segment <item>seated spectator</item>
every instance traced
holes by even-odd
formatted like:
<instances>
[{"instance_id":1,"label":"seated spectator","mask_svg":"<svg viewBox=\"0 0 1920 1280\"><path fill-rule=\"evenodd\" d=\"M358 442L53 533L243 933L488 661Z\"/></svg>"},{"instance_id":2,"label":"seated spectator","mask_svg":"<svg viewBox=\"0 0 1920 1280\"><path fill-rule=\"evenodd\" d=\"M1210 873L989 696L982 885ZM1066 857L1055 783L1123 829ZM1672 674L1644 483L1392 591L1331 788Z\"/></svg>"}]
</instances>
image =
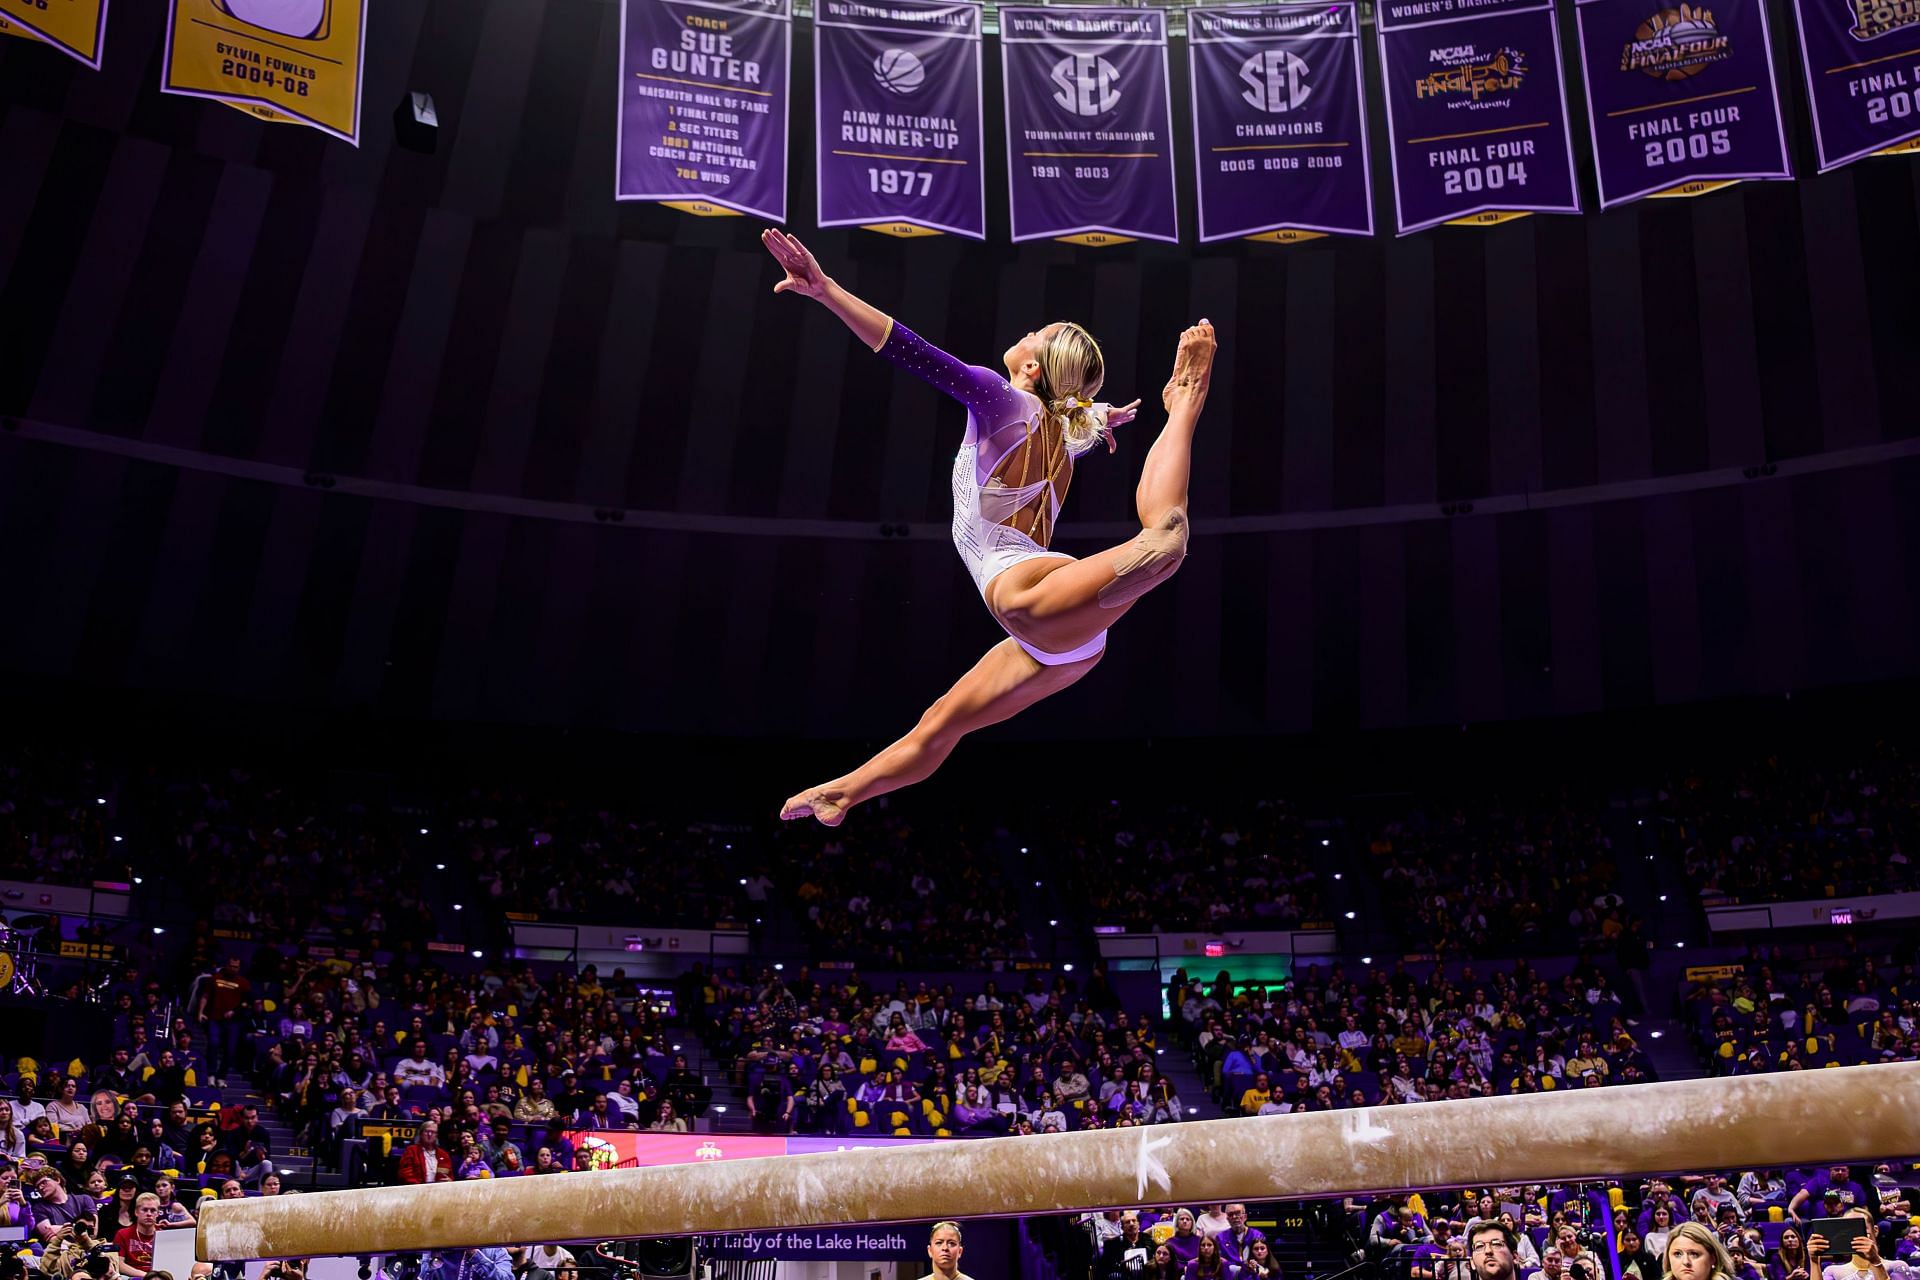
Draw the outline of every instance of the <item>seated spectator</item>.
<instances>
[{"instance_id":1,"label":"seated spectator","mask_svg":"<svg viewBox=\"0 0 1920 1280\"><path fill-rule=\"evenodd\" d=\"M141 1280L153 1269L154 1251L163 1211L157 1195L143 1191L133 1202L134 1224L119 1228L112 1238L117 1259L115 1263L120 1275Z\"/></svg>"},{"instance_id":2,"label":"seated spectator","mask_svg":"<svg viewBox=\"0 0 1920 1280\"><path fill-rule=\"evenodd\" d=\"M650 1132L684 1133L690 1131L687 1120L676 1113L672 1103L663 1098L659 1104L655 1119L646 1127Z\"/></svg>"},{"instance_id":3,"label":"seated spectator","mask_svg":"<svg viewBox=\"0 0 1920 1280\"><path fill-rule=\"evenodd\" d=\"M517 1160L521 1155L519 1146L511 1140L511 1121L505 1116L493 1116L479 1135L477 1144L480 1155L496 1172L503 1163L506 1153L512 1150Z\"/></svg>"},{"instance_id":4,"label":"seated spectator","mask_svg":"<svg viewBox=\"0 0 1920 1280\"><path fill-rule=\"evenodd\" d=\"M1120 1232L1104 1241L1095 1264L1095 1280L1139 1280L1148 1270L1154 1243L1142 1234L1139 1212L1130 1210L1121 1213L1119 1220Z\"/></svg>"},{"instance_id":5,"label":"seated spectator","mask_svg":"<svg viewBox=\"0 0 1920 1280\"><path fill-rule=\"evenodd\" d=\"M1063 1108L1072 1108L1087 1100L1090 1090L1090 1084L1087 1076L1081 1072L1075 1060L1070 1057L1062 1060L1059 1074L1052 1082L1051 1090L1054 1100Z\"/></svg>"},{"instance_id":6,"label":"seated spectator","mask_svg":"<svg viewBox=\"0 0 1920 1280\"><path fill-rule=\"evenodd\" d=\"M1203 1236L1199 1242L1195 1260L1187 1264L1184 1270L1184 1280L1239 1280L1240 1271L1238 1267L1225 1262L1220 1243L1220 1238L1216 1236Z\"/></svg>"},{"instance_id":7,"label":"seated spectator","mask_svg":"<svg viewBox=\"0 0 1920 1280\"><path fill-rule=\"evenodd\" d=\"M428 1042L422 1035L413 1039L408 1055L398 1060L389 1071L390 1078L403 1088L415 1085L442 1087L448 1082L445 1071L442 1065L428 1058Z\"/></svg>"},{"instance_id":8,"label":"seated spectator","mask_svg":"<svg viewBox=\"0 0 1920 1280\"><path fill-rule=\"evenodd\" d=\"M80 1081L74 1077L65 1077L60 1081L57 1094L45 1107L45 1112L61 1133L76 1132L89 1123L88 1107L79 1100Z\"/></svg>"},{"instance_id":9,"label":"seated spectator","mask_svg":"<svg viewBox=\"0 0 1920 1280\"><path fill-rule=\"evenodd\" d=\"M162 1172L155 1180L154 1192L160 1204L162 1228L193 1227L197 1225L195 1217L176 1197L177 1189L174 1178Z\"/></svg>"},{"instance_id":10,"label":"seated spectator","mask_svg":"<svg viewBox=\"0 0 1920 1280\"><path fill-rule=\"evenodd\" d=\"M34 1189L39 1199L33 1207L33 1228L36 1236L44 1245L70 1237L76 1221L91 1230L98 1216L96 1201L88 1195L69 1192L65 1177L58 1169L45 1168L38 1171L34 1179Z\"/></svg>"},{"instance_id":11,"label":"seated spectator","mask_svg":"<svg viewBox=\"0 0 1920 1280\"><path fill-rule=\"evenodd\" d=\"M16 1122L15 1114L11 1101L0 1098L0 1159L16 1162L25 1156L26 1148L26 1138L24 1127Z\"/></svg>"},{"instance_id":12,"label":"seated spectator","mask_svg":"<svg viewBox=\"0 0 1920 1280\"><path fill-rule=\"evenodd\" d=\"M632 1078L623 1077L618 1082L613 1092L605 1096L621 1122L615 1127L630 1128L639 1127L641 1108L644 1097L636 1097Z\"/></svg>"},{"instance_id":13,"label":"seated spectator","mask_svg":"<svg viewBox=\"0 0 1920 1280\"><path fill-rule=\"evenodd\" d=\"M456 1172L450 1154L438 1144L439 1125L429 1120L421 1125L415 1142L403 1149L395 1172L400 1182L408 1184L424 1184L453 1180Z\"/></svg>"},{"instance_id":14,"label":"seated spectator","mask_svg":"<svg viewBox=\"0 0 1920 1280\"><path fill-rule=\"evenodd\" d=\"M547 1098L544 1081L536 1076L530 1080L527 1090L514 1107L514 1118L523 1121L544 1121L553 1119L557 1115L553 1102Z\"/></svg>"},{"instance_id":15,"label":"seated spectator","mask_svg":"<svg viewBox=\"0 0 1920 1280\"><path fill-rule=\"evenodd\" d=\"M1226 1213L1229 1223L1228 1229L1213 1237L1219 1242L1223 1259L1231 1266L1238 1267L1244 1262L1248 1246L1254 1241L1264 1239L1263 1233L1248 1225L1248 1213L1245 1203L1231 1203L1226 1206Z\"/></svg>"}]
</instances>

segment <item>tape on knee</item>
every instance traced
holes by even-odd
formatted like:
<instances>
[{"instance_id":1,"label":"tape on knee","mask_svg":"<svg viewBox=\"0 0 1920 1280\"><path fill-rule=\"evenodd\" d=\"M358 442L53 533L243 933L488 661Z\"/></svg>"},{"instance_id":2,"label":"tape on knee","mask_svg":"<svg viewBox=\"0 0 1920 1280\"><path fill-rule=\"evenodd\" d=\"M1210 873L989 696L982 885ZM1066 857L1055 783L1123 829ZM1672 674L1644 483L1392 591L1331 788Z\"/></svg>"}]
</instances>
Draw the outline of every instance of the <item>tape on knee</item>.
<instances>
[{"instance_id":1,"label":"tape on knee","mask_svg":"<svg viewBox=\"0 0 1920 1280\"><path fill-rule=\"evenodd\" d=\"M1183 510L1175 507L1157 528L1143 530L1129 545L1112 581L1098 592L1098 601L1103 608L1117 608L1131 603L1177 571L1186 554L1189 525Z\"/></svg>"}]
</instances>

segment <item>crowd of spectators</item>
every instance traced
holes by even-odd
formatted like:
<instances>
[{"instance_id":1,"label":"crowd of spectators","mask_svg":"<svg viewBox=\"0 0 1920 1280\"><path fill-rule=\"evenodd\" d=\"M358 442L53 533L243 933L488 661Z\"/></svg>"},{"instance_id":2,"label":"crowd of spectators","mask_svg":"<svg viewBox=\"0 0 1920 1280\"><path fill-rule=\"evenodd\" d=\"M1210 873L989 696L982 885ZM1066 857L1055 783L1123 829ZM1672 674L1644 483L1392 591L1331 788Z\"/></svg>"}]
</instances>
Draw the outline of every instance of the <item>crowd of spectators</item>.
<instances>
[{"instance_id":1,"label":"crowd of spectators","mask_svg":"<svg viewBox=\"0 0 1920 1280\"><path fill-rule=\"evenodd\" d=\"M455 834L474 877L490 901L505 909L537 911L551 916L622 916L643 908L648 924L705 926L752 923L752 898L736 869L743 859L733 856L734 829L705 822L668 823L607 805L502 788L479 788L441 803L442 820Z\"/></svg>"},{"instance_id":2,"label":"crowd of spectators","mask_svg":"<svg viewBox=\"0 0 1920 1280\"><path fill-rule=\"evenodd\" d=\"M1809 759L1777 755L1735 770L1686 772L1665 785L1659 796L1666 848L1683 862L1689 884L1708 901L1777 901L1920 889L1920 872L1911 855L1920 845L1920 760L1895 743L1883 741Z\"/></svg>"},{"instance_id":3,"label":"crowd of spectators","mask_svg":"<svg viewBox=\"0 0 1920 1280\"><path fill-rule=\"evenodd\" d=\"M1877 1263L1899 1280L1920 1266L1920 1224L1912 1216L1915 1163L1882 1162L1857 1179L1851 1166L1717 1170L1625 1182L1555 1183L1414 1192L1312 1207L1354 1246L1354 1256L1374 1263L1373 1274L1400 1280L1656 1280L1685 1274L1667 1263L1670 1243L1692 1239L1720 1259L1699 1280L1808 1280L1818 1270L1825 1280L1860 1280ZM1281 1250L1298 1243L1264 1233L1244 1202L1168 1208L1114 1210L1083 1215L1084 1245L1065 1270L1097 1280L1281 1280ZM1860 1244L1825 1237L1833 1218L1861 1219Z\"/></svg>"},{"instance_id":4,"label":"crowd of spectators","mask_svg":"<svg viewBox=\"0 0 1920 1280\"><path fill-rule=\"evenodd\" d=\"M1327 836L1311 834L1299 810L1281 798L1249 802L1217 802L1203 806L1118 800L1096 801L1065 814L1055 840L1070 877L1066 896L1089 924L1139 930L1331 927L1325 887L1315 856Z\"/></svg>"},{"instance_id":5,"label":"crowd of spectators","mask_svg":"<svg viewBox=\"0 0 1920 1280\"><path fill-rule=\"evenodd\" d=\"M1037 973L1003 991L992 977L961 991L954 984L876 987L853 973L818 981L805 969L790 975L767 968L750 980L726 973L710 983L701 1019L709 1047L732 1066L756 1131L941 1137L1055 1132L1164 1123L1184 1119L1188 1113L1171 1080L1158 1071L1159 1033L1147 1011L1125 1011L1098 967L1078 991L1063 974L1044 979Z\"/></svg>"},{"instance_id":6,"label":"crowd of spectators","mask_svg":"<svg viewBox=\"0 0 1920 1280\"><path fill-rule=\"evenodd\" d=\"M91 760L16 748L0 758L0 878L85 884L97 879L124 880L128 860L112 840L104 818L104 801L112 783Z\"/></svg>"},{"instance_id":7,"label":"crowd of spectators","mask_svg":"<svg viewBox=\"0 0 1920 1280\"><path fill-rule=\"evenodd\" d=\"M1499 954L1522 950L1569 954L1600 941L1611 941L1627 927L1615 856L1599 821L1600 805L1556 795L1517 803L1495 800L1463 806L1451 801L1409 808L1374 822L1368 842L1372 874L1379 885L1390 922L1409 951L1436 954Z\"/></svg>"},{"instance_id":8,"label":"crowd of spectators","mask_svg":"<svg viewBox=\"0 0 1920 1280\"><path fill-rule=\"evenodd\" d=\"M1176 974L1168 998L1200 1070L1223 1107L1248 1114L1386 1105L1641 1082L1658 1078L1634 1033L1626 1006L1601 966L1583 962L1551 982L1522 960L1481 973L1469 965L1452 978L1438 965L1427 978L1416 977L1405 963L1349 974L1343 965L1305 967L1290 983L1237 982L1224 972L1209 983Z\"/></svg>"},{"instance_id":9,"label":"crowd of spectators","mask_svg":"<svg viewBox=\"0 0 1920 1280\"><path fill-rule=\"evenodd\" d=\"M1741 964L1722 966L1694 981L1683 1002L1690 1028L1713 1074L1732 1075L1887 1061L1920 1061L1920 975L1911 964L1896 966L1884 959L1850 950L1831 958L1795 963L1779 947L1755 948Z\"/></svg>"},{"instance_id":10,"label":"crowd of spectators","mask_svg":"<svg viewBox=\"0 0 1920 1280\"><path fill-rule=\"evenodd\" d=\"M757 870L749 875L745 887L758 893L775 893L798 914L811 951L863 964L899 965L911 954L914 964L983 969L1014 957L1032 955L1035 947L994 846L1006 833L976 829L954 814L932 823L917 823L900 808L875 806L866 821L829 830L812 825L784 824L767 835L773 875Z\"/></svg>"}]
</instances>

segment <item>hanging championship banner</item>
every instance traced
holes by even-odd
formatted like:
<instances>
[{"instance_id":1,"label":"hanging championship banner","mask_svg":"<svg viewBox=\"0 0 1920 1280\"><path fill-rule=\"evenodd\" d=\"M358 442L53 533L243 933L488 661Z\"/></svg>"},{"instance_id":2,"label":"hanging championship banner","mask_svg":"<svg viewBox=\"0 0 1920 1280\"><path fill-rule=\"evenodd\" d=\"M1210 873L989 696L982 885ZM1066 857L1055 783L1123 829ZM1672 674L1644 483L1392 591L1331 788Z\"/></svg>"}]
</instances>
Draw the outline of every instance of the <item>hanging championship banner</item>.
<instances>
[{"instance_id":1,"label":"hanging championship banner","mask_svg":"<svg viewBox=\"0 0 1920 1280\"><path fill-rule=\"evenodd\" d=\"M697 215L745 213L785 223L791 39L789 0L623 0L616 199L658 201Z\"/></svg>"},{"instance_id":2,"label":"hanging championship banner","mask_svg":"<svg viewBox=\"0 0 1920 1280\"><path fill-rule=\"evenodd\" d=\"M1324 2L1190 9L1187 18L1200 239L1204 242L1243 236L1288 242L1330 234L1372 235L1372 202L1357 5L1350 0Z\"/></svg>"},{"instance_id":3,"label":"hanging championship banner","mask_svg":"<svg viewBox=\"0 0 1920 1280\"><path fill-rule=\"evenodd\" d=\"M1552 0L1381 0L1376 10L1398 230L1403 235L1449 221L1487 226L1532 212L1576 213L1580 210L1559 49L1559 34Z\"/></svg>"},{"instance_id":4,"label":"hanging championship banner","mask_svg":"<svg viewBox=\"0 0 1920 1280\"><path fill-rule=\"evenodd\" d=\"M1920 5L1910 0L1794 0L1820 171L1825 171L1880 151L1916 149L1910 145L1920 138Z\"/></svg>"},{"instance_id":5,"label":"hanging championship banner","mask_svg":"<svg viewBox=\"0 0 1920 1280\"><path fill-rule=\"evenodd\" d=\"M1792 177L1776 83L1765 0L1715 0L1713 9L1681 2L1677 8L1662 7L1666 0L1589 0L1576 6L1597 178L1603 208L1654 195L1698 195L1744 179L1783 179Z\"/></svg>"},{"instance_id":6,"label":"hanging championship banner","mask_svg":"<svg viewBox=\"0 0 1920 1280\"><path fill-rule=\"evenodd\" d=\"M1052 237L1084 244L1115 244L1138 238L1178 241L1171 137L1172 127L1164 14L1161 10L1076 7L999 9L1005 92L1012 236L1015 241Z\"/></svg>"},{"instance_id":7,"label":"hanging championship banner","mask_svg":"<svg viewBox=\"0 0 1920 1280\"><path fill-rule=\"evenodd\" d=\"M819 226L858 225L900 237L952 232L981 240L985 233L981 41L982 9L978 4L940 0L817 0L815 7L817 221Z\"/></svg>"},{"instance_id":8,"label":"hanging championship banner","mask_svg":"<svg viewBox=\"0 0 1920 1280\"><path fill-rule=\"evenodd\" d=\"M0 33L45 42L92 69L99 70L102 60L109 0L0 0Z\"/></svg>"},{"instance_id":9,"label":"hanging championship banner","mask_svg":"<svg viewBox=\"0 0 1920 1280\"><path fill-rule=\"evenodd\" d=\"M358 146L367 0L171 0L161 89L165 93L216 99L270 120L289 120L309 125Z\"/></svg>"}]
</instances>

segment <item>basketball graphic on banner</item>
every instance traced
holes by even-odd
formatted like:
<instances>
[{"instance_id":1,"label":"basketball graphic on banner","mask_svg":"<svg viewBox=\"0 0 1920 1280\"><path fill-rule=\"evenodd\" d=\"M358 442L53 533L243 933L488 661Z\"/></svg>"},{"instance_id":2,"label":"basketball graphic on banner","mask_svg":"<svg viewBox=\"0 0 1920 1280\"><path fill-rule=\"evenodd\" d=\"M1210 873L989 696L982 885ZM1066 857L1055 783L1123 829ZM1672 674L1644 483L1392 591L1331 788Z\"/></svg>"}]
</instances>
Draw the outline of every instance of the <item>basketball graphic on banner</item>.
<instances>
[{"instance_id":1,"label":"basketball graphic on banner","mask_svg":"<svg viewBox=\"0 0 1920 1280\"><path fill-rule=\"evenodd\" d=\"M911 95L924 84L926 77L925 67L920 58L908 49L889 48L877 55L872 64L875 81L888 92L902 96Z\"/></svg>"},{"instance_id":2,"label":"basketball graphic on banner","mask_svg":"<svg viewBox=\"0 0 1920 1280\"><path fill-rule=\"evenodd\" d=\"M218 7L233 17L250 25L298 39L319 40L328 35L330 0L216 0Z\"/></svg>"}]
</instances>

